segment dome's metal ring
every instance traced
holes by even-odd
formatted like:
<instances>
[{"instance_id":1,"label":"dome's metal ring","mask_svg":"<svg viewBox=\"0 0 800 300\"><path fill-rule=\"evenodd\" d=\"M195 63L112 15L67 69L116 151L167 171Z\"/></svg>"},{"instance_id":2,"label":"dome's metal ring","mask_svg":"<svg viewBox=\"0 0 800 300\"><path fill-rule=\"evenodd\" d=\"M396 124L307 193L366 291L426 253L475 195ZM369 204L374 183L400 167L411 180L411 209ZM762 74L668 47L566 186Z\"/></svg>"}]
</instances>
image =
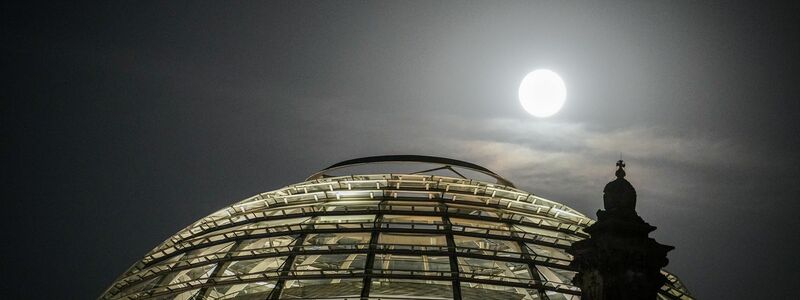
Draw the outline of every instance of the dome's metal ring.
<instances>
[{"instance_id":1,"label":"dome's metal ring","mask_svg":"<svg viewBox=\"0 0 800 300\"><path fill-rule=\"evenodd\" d=\"M484 167L471 163L459 160L441 157L417 155L384 155L382 156L374 156L351 159L334 164L311 175L305 180L312 180L322 178L325 173L337 169L358 165L374 163L397 162L406 162L427 163L440 164L444 166L455 166L475 171L487 175L496 179L498 184L511 187L515 187L513 183L490 170Z\"/></svg>"}]
</instances>

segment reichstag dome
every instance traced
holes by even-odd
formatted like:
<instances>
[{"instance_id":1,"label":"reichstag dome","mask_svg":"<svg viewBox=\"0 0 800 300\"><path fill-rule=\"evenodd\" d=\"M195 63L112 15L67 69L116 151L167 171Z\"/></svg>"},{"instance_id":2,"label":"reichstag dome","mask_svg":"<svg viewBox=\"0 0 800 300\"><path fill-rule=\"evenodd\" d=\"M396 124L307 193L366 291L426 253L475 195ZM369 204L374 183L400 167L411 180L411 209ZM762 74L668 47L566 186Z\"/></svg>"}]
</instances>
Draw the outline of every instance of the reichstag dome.
<instances>
[{"instance_id":1,"label":"reichstag dome","mask_svg":"<svg viewBox=\"0 0 800 300\"><path fill-rule=\"evenodd\" d=\"M580 289L571 283L576 271L569 267L572 257L564 251L574 242L589 237L582 229L595 221L567 206L515 188L512 183L487 169L467 162L435 157L400 155L362 158L339 163L310 176L306 181L249 197L202 218L174 235L145 255L111 285L99 299L457 299L580 299ZM662 271L670 281L660 289L659 299L693 299L676 276Z\"/></svg>"}]
</instances>

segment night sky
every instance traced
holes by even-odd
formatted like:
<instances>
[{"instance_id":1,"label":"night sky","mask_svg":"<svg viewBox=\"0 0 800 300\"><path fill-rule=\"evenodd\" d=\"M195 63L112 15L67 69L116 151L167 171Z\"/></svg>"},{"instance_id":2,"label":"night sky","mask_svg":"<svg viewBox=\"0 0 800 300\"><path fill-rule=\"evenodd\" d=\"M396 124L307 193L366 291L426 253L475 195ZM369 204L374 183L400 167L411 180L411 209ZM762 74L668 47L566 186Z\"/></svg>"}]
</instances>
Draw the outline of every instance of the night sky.
<instances>
[{"instance_id":1,"label":"night sky","mask_svg":"<svg viewBox=\"0 0 800 300\"><path fill-rule=\"evenodd\" d=\"M410 154L443 156L473 162L499 173L523 189L570 206L592 217L602 205L602 187L613 178L614 164L621 154L628 166L628 178L639 191L638 213L658 228L653 235L659 242L674 246L667 269L677 274L699 299L790 299L800 284L800 219L796 216L800 205L800 6L785 6L658 2L452 2L228 2L152 5L135 2L77 4L66 1L58 4L23 7L2 3L2 122L3 242L1 292L6 299L90 299L99 296L112 281L145 253L188 224L240 199L302 180L315 171L342 160L371 155ZM540 120L525 113L517 99L517 87L526 73L544 67L559 73L567 85L567 103L556 116Z\"/></svg>"}]
</instances>

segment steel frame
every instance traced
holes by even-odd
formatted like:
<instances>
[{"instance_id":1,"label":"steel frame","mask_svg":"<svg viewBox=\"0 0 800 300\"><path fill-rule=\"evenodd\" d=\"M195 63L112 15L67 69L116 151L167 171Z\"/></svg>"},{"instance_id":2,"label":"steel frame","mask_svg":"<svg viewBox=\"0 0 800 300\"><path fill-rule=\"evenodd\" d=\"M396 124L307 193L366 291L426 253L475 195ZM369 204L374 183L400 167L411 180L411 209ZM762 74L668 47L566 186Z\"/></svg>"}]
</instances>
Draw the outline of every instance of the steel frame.
<instances>
[{"instance_id":1,"label":"steel frame","mask_svg":"<svg viewBox=\"0 0 800 300\"><path fill-rule=\"evenodd\" d=\"M539 299L549 299L546 292L579 295L579 289L568 283L554 282L540 274L537 267L574 271L568 265L570 260L534 253L525 244L533 244L561 250L566 249L573 241L588 237L581 229L594 221L568 207L506 186L500 186L462 178L408 174L363 175L342 177L324 177L328 169L312 176L312 180L251 197L221 210L194 223L157 247L120 277L101 298L106 299L144 299L198 290L194 297L205 298L212 286L272 281L275 285L267 299L280 299L287 283L296 280L341 279L361 279L360 299L370 299L373 279L407 279L448 281L452 285L453 299L462 299L461 283L484 284L534 290ZM386 255L448 257L449 271L390 270L373 268L377 254ZM292 269L298 255L330 255L334 254L366 255L365 266L359 269L304 271ZM488 279L483 275L461 270L459 260L470 258L527 265L530 279L498 276ZM223 274L232 261L273 258L285 257L283 264L278 270L232 276ZM378 239L383 233L445 236L446 246L427 246L379 243ZM310 234L360 234L369 233L369 241L362 244L304 246L304 242ZM455 239L461 236L482 239L514 242L520 252L510 252L458 246ZM278 238L285 236L296 237L291 245L241 251L242 242L249 239ZM207 279L172 283L163 282L167 275L213 264ZM668 299L691 299L679 285L667 284L659 295ZM319 218L375 216L371 222L325 223ZM183 254L227 243L233 243L224 253L208 253L190 257ZM417 223L386 220L387 215L440 220L436 223ZM141 292L127 292L132 286L161 277L152 289ZM300 219L306 223L270 225L239 229L235 227L263 222L280 222ZM452 223L452 218L499 225L493 228ZM520 230L517 226L536 228L537 233ZM349 165L342 163L332 169Z\"/></svg>"}]
</instances>

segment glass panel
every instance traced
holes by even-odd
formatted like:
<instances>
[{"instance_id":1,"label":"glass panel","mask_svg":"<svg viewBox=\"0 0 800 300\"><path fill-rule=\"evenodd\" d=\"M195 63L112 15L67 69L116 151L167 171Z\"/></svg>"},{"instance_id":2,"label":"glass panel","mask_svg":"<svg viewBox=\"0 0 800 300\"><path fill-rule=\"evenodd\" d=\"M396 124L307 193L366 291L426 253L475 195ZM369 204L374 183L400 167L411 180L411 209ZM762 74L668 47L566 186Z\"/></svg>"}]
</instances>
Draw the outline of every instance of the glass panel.
<instances>
[{"instance_id":1,"label":"glass panel","mask_svg":"<svg viewBox=\"0 0 800 300\"><path fill-rule=\"evenodd\" d=\"M359 249L367 249L370 239L370 232L358 232L356 233L331 233L309 234L306 238L303 244L305 249L308 250Z\"/></svg>"},{"instance_id":2,"label":"glass panel","mask_svg":"<svg viewBox=\"0 0 800 300\"><path fill-rule=\"evenodd\" d=\"M458 214L464 214L469 215L490 217L494 218L498 218L498 214L493 209L472 207L468 206L448 204L448 211Z\"/></svg>"},{"instance_id":3,"label":"glass panel","mask_svg":"<svg viewBox=\"0 0 800 300\"><path fill-rule=\"evenodd\" d=\"M573 241L581 239L577 236L569 235L564 233L551 230L528 226L513 225L514 229L516 230L534 234L552 237L560 239L568 240Z\"/></svg>"},{"instance_id":4,"label":"glass panel","mask_svg":"<svg viewBox=\"0 0 800 300\"><path fill-rule=\"evenodd\" d=\"M249 223L221 230L209 232L192 239L192 240L196 240L207 237L212 236L221 235L229 232L252 229L261 228L267 228L279 226L291 225L298 224L306 223L312 218L306 217L301 218L283 219L276 220L272 220Z\"/></svg>"},{"instance_id":5,"label":"glass panel","mask_svg":"<svg viewBox=\"0 0 800 300\"><path fill-rule=\"evenodd\" d=\"M576 273L571 271L548 267L541 266L537 266L537 269L543 278L548 281L557 283L572 284L572 280Z\"/></svg>"},{"instance_id":6,"label":"glass panel","mask_svg":"<svg viewBox=\"0 0 800 300\"><path fill-rule=\"evenodd\" d=\"M289 236L283 236L254 239L243 240L238 247L236 251L244 251L264 249L268 249L278 247L289 247L297 239L298 235L291 235ZM272 251L255 251L254 253L274 252ZM282 251L288 251L286 250L279 250Z\"/></svg>"},{"instance_id":7,"label":"glass panel","mask_svg":"<svg viewBox=\"0 0 800 300\"><path fill-rule=\"evenodd\" d=\"M194 250L187 253L181 260L183 262L195 263L205 261L205 259L197 259L204 256L205 256L229 251L235 243L233 242L229 242L220 244Z\"/></svg>"},{"instance_id":8,"label":"glass panel","mask_svg":"<svg viewBox=\"0 0 800 300\"><path fill-rule=\"evenodd\" d=\"M383 218L382 227L385 228L419 229L435 230L441 228L436 225L438 224L443 224L441 217L413 216L391 215L385 215Z\"/></svg>"},{"instance_id":9,"label":"glass panel","mask_svg":"<svg viewBox=\"0 0 800 300\"><path fill-rule=\"evenodd\" d=\"M378 201L376 201L372 203L362 202L364 203L352 203L349 205L328 205L324 206L324 211L332 212L335 211L348 211L353 212L357 211L378 210Z\"/></svg>"},{"instance_id":10,"label":"glass panel","mask_svg":"<svg viewBox=\"0 0 800 300\"><path fill-rule=\"evenodd\" d=\"M208 289L208 298L213 299L230 299L234 298L239 299L266 299L267 295L272 291L275 286L275 282L254 282L256 283L239 284L231 285L215 286Z\"/></svg>"},{"instance_id":11,"label":"glass panel","mask_svg":"<svg viewBox=\"0 0 800 300\"><path fill-rule=\"evenodd\" d=\"M209 277L212 271L216 264L209 264L185 270L173 272L164 276L164 279L160 285L162 286L184 282L189 281L201 279L201 282L205 282L205 279Z\"/></svg>"},{"instance_id":12,"label":"glass panel","mask_svg":"<svg viewBox=\"0 0 800 300\"><path fill-rule=\"evenodd\" d=\"M195 289L177 294L173 294L152 298L149 299L153 300L189 300L193 298L199 291L201 289Z\"/></svg>"},{"instance_id":13,"label":"glass panel","mask_svg":"<svg viewBox=\"0 0 800 300\"><path fill-rule=\"evenodd\" d=\"M462 236L454 235L454 241L457 247L462 248L470 248L465 250L474 253L504 257L521 257L518 243L513 241L501 240L493 239ZM480 251L473 251L468 249L474 249ZM461 253L464 249L457 250Z\"/></svg>"},{"instance_id":14,"label":"glass panel","mask_svg":"<svg viewBox=\"0 0 800 300\"><path fill-rule=\"evenodd\" d=\"M159 282L162 277L161 276L157 276L157 277L152 278L139 283L123 291L121 294L128 294L146 290L148 290L154 287Z\"/></svg>"},{"instance_id":15,"label":"glass panel","mask_svg":"<svg viewBox=\"0 0 800 300\"><path fill-rule=\"evenodd\" d=\"M536 255L545 256L567 261L571 261L573 257L562 249L556 248L535 244L530 243L526 243L527 247Z\"/></svg>"},{"instance_id":16,"label":"glass panel","mask_svg":"<svg viewBox=\"0 0 800 300\"><path fill-rule=\"evenodd\" d=\"M259 273L279 270L285 261L287 257L272 257L266 258L243 260L229 262L223 272L222 276L241 275L246 274Z\"/></svg>"},{"instance_id":17,"label":"glass panel","mask_svg":"<svg viewBox=\"0 0 800 300\"><path fill-rule=\"evenodd\" d=\"M557 292L547 291L546 296L547 294L548 299L555 300L579 300L580 298L579 296L566 294L559 293Z\"/></svg>"},{"instance_id":18,"label":"glass panel","mask_svg":"<svg viewBox=\"0 0 800 300\"><path fill-rule=\"evenodd\" d=\"M688 291L684 285L678 277L664 270L661 270L661 273L666 276L669 282L669 283L665 284L665 286L669 286L670 285L679 291L685 294L688 294Z\"/></svg>"},{"instance_id":19,"label":"glass panel","mask_svg":"<svg viewBox=\"0 0 800 300\"><path fill-rule=\"evenodd\" d=\"M409 256L385 254L376 254L373 267L376 273L398 274L407 273L438 276L449 276L449 274L442 274L442 272L450 273L449 257L445 256Z\"/></svg>"},{"instance_id":20,"label":"glass panel","mask_svg":"<svg viewBox=\"0 0 800 300\"><path fill-rule=\"evenodd\" d=\"M462 273L462 275L471 278L478 278L496 280L521 279L530 279L531 277L527 264L499 261L472 258L460 257L458 258L459 268Z\"/></svg>"},{"instance_id":21,"label":"glass panel","mask_svg":"<svg viewBox=\"0 0 800 300\"><path fill-rule=\"evenodd\" d=\"M321 274L321 272L313 272L322 270L327 272L324 274L332 274L336 273L335 270L340 270L345 274L353 272L358 269L357 273L363 273L363 271L366 259L366 254L326 254L322 255L298 255L295 259L294 264L291 269L294 271L312 271L310 272L296 272L300 274L308 275L313 274Z\"/></svg>"},{"instance_id":22,"label":"glass panel","mask_svg":"<svg viewBox=\"0 0 800 300\"><path fill-rule=\"evenodd\" d=\"M370 298L377 298L384 297L390 299L404 298L423 299L453 299L452 283L448 281L414 280L400 279L385 279L373 279L370 292Z\"/></svg>"},{"instance_id":23,"label":"glass panel","mask_svg":"<svg viewBox=\"0 0 800 300\"><path fill-rule=\"evenodd\" d=\"M388 201L380 204L383 209L389 209L393 211L418 211L433 212L437 210L438 204L433 202L424 201L420 202L404 201Z\"/></svg>"},{"instance_id":24,"label":"glass panel","mask_svg":"<svg viewBox=\"0 0 800 300\"><path fill-rule=\"evenodd\" d=\"M350 298L359 299L363 283L362 278L349 278L347 279L331 279L309 280L288 280L282 293L280 299L313 299Z\"/></svg>"},{"instance_id":25,"label":"glass panel","mask_svg":"<svg viewBox=\"0 0 800 300\"><path fill-rule=\"evenodd\" d=\"M378 243L384 245L392 245L385 248L394 249L420 249L431 248L425 246L438 246L447 247L446 239L444 235L418 234L388 233L381 233L379 236ZM440 247L433 247L438 249Z\"/></svg>"},{"instance_id":26,"label":"glass panel","mask_svg":"<svg viewBox=\"0 0 800 300\"><path fill-rule=\"evenodd\" d=\"M321 216L314 222L318 224L323 223L356 223L373 222L375 218L375 215L353 215L349 216Z\"/></svg>"},{"instance_id":27,"label":"glass panel","mask_svg":"<svg viewBox=\"0 0 800 300\"><path fill-rule=\"evenodd\" d=\"M281 219L272 220L268 220L251 223L237 228L241 229L267 228L271 227L289 225L308 223L312 219L309 217L303 217L299 218Z\"/></svg>"},{"instance_id":28,"label":"glass panel","mask_svg":"<svg viewBox=\"0 0 800 300\"><path fill-rule=\"evenodd\" d=\"M541 299L537 290L504 286L499 285L483 284L462 282L461 285L462 299L467 300L500 300L511 299L526 300Z\"/></svg>"},{"instance_id":29,"label":"glass panel","mask_svg":"<svg viewBox=\"0 0 800 300\"><path fill-rule=\"evenodd\" d=\"M450 222L455 225L475 227L490 229L508 230L506 224L498 222L490 222L475 220L456 218L449 218Z\"/></svg>"}]
</instances>

